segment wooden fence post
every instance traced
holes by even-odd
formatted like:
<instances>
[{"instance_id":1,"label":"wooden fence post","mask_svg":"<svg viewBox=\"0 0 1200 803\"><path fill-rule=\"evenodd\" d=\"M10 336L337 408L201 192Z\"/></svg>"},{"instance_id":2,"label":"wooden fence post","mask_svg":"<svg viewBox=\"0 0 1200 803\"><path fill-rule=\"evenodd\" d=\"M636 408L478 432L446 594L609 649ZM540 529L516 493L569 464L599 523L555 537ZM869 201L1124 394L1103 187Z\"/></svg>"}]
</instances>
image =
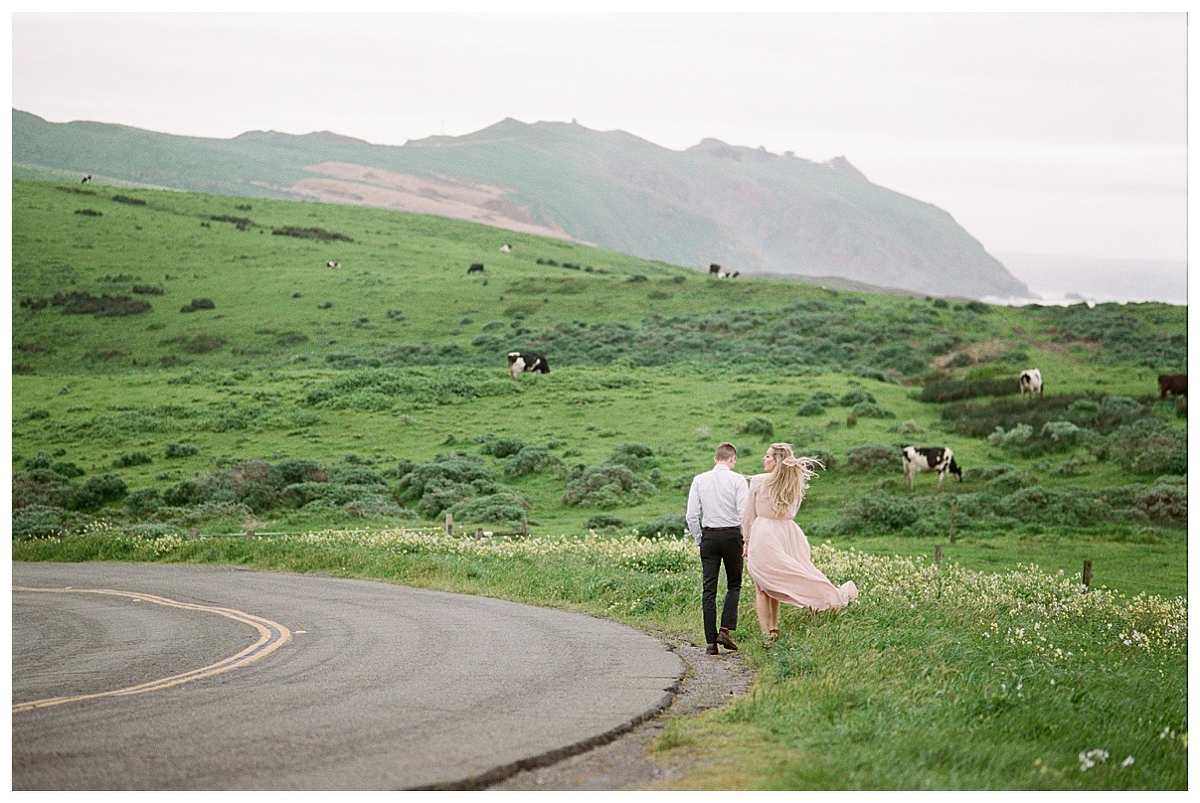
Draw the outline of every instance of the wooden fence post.
<instances>
[{"instance_id":1,"label":"wooden fence post","mask_svg":"<svg viewBox=\"0 0 1200 803\"><path fill-rule=\"evenodd\" d=\"M939 567L942 560L943 554L943 549L941 545L935 545L935 550L934 554L935 562Z\"/></svg>"},{"instance_id":2,"label":"wooden fence post","mask_svg":"<svg viewBox=\"0 0 1200 803\"><path fill-rule=\"evenodd\" d=\"M957 502L957 498L952 498L950 521L949 541L953 545L956 541L956 524Z\"/></svg>"},{"instance_id":3,"label":"wooden fence post","mask_svg":"<svg viewBox=\"0 0 1200 803\"><path fill-rule=\"evenodd\" d=\"M1087 559L1083 560L1082 580L1085 590L1090 590L1090 586L1092 578L1092 561Z\"/></svg>"},{"instance_id":4,"label":"wooden fence post","mask_svg":"<svg viewBox=\"0 0 1200 803\"><path fill-rule=\"evenodd\" d=\"M474 538L477 540L482 540L483 536L484 538L482 527L477 527L474 534Z\"/></svg>"},{"instance_id":5,"label":"wooden fence post","mask_svg":"<svg viewBox=\"0 0 1200 803\"><path fill-rule=\"evenodd\" d=\"M188 540L195 541L199 539L199 533L198 529L193 527L188 529Z\"/></svg>"},{"instance_id":6,"label":"wooden fence post","mask_svg":"<svg viewBox=\"0 0 1200 803\"><path fill-rule=\"evenodd\" d=\"M445 520L445 532L448 537L452 537L454 533L454 529L453 518L452 514L448 513L447 512Z\"/></svg>"}]
</instances>

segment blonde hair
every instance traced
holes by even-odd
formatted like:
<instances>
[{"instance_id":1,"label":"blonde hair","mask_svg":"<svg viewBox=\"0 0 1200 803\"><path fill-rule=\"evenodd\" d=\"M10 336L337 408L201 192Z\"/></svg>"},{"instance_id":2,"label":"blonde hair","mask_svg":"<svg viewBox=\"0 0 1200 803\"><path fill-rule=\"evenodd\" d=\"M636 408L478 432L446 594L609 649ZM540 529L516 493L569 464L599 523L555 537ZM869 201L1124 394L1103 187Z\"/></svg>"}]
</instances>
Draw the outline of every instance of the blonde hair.
<instances>
[{"instance_id":1,"label":"blonde hair","mask_svg":"<svg viewBox=\"0 0 1200 803\"><path fill-rule=\"evenodd\" d=\"M776 517L785 517L791 505L802 501L809 479L818 475L812 466L825 467L817 459L803 456L796 458L790 445L786 443L775 443L770 446L769 452L775 460L775 468L765 482L766 491L771 502L772 515Z\"/></svg>"}]
</instances>

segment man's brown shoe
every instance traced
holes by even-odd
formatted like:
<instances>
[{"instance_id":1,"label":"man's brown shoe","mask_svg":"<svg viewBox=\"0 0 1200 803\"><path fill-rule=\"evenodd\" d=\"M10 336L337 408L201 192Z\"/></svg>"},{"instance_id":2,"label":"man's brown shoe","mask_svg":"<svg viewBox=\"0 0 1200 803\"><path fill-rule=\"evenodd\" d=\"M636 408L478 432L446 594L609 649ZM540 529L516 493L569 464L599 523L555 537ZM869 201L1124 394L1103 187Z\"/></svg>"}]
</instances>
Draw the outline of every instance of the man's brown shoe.
<instances>
[{"instance_id":1,"label":"man's brown shoe","mask_svg":"<svg viewBox=\"0 0 1200 803\"><path fill-rule=\"evenodd\" d=\"M706 652L709 655L718 655L718 648L716 643L712 643L707 645Z\"/></svg>"},{"instance_id":2,"label":"man's brown shoe","mask_svg":"<svg viewBox=\"0 0 1200 803\"><path fill-rule=\"evenodd\" d=\"M716 643L731 651L737 651L738 648L729 635L727 630L721 629L716 638Z\"/></svg>"}]
</instances>

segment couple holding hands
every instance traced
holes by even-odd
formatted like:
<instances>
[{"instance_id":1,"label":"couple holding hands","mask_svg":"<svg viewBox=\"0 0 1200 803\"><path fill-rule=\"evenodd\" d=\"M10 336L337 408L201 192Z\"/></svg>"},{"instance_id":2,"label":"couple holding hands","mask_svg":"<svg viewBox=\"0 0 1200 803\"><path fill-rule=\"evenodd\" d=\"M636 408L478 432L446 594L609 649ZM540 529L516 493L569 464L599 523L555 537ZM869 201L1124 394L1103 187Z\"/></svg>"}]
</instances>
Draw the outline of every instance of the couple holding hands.
<instances>
[{"instance_id":1,"label":"couple holding hands","mask_svg":"<svg viewBox=\"0 0 1200 803\"><path fill-rule=\"evenodd\" d=\"M810 478L817 476L812 466L821 464L812 458L795 456L789 443L772 443L763 458L765 472L751 477L748 487L744 476L733 471L737 456L736 447L724 442L716 449L714 469L696 476L690 487L686 518L688 527L700 550L703 569L703 616L708 655L718 654L718 644L729 650L738 649L728 631L736 629L744 560L756 587L756 608L761 629L768 641L776 640L780 601L815 611L843 608L859 596L853 581L835 587L811 561L809 541L794 520ZM727 590L718 631L716 609L718 577L723 562L727 579Z\"/></svg>"}]
</instances>

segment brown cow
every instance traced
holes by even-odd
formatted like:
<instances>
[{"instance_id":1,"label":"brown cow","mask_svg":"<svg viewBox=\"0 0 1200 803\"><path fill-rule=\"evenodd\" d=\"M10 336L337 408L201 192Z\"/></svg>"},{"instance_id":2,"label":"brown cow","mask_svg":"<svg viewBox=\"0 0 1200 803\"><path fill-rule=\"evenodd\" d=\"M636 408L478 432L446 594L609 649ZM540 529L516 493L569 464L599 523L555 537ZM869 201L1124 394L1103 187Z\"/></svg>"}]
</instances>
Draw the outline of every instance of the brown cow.
<instances>
[{"instance_id":1,"label":"brown cow","mask_svg":"<svg viewBox=\"0 0 1200 803\"><path fill-rule=\"evenodd\" d=\"M1158 383L1160 390L1160 399L1166 399L1168 392L1178 395L1187 396L1187 374L1175 374L1171 375L1158 375Z\"/></svg>"}]
</instances>

